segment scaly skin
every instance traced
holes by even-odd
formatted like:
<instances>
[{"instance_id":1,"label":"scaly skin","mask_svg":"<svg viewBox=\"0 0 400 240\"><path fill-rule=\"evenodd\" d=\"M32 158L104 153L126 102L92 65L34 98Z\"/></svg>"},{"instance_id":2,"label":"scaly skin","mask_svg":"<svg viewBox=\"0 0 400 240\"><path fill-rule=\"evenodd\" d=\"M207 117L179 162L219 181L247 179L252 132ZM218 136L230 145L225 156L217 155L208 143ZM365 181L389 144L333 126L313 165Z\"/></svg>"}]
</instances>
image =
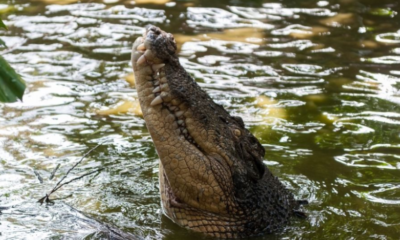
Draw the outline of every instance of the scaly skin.
<instances>
[{"instance_id":1,"label":"scaly skin","mask_svg":"<svg viewBox=\"0 0 400 240\"><path fill-rule=\"evenodd\" d=\"M139 37L133 45L132 60L140 103L146 123L160 158L160 186L162 205L165 214L177 224L208 235L221 238L236 238L256 236L280 230L287 224L292 215L303 215L298 211L299 203L277 178L272 175L262 161L265 151L259 142L245 127L241 118L232 116L220 105L216 104L196 83L179 63L176 44L172 35L150 25L143 37Z\"/></svg>"}]
</instances>

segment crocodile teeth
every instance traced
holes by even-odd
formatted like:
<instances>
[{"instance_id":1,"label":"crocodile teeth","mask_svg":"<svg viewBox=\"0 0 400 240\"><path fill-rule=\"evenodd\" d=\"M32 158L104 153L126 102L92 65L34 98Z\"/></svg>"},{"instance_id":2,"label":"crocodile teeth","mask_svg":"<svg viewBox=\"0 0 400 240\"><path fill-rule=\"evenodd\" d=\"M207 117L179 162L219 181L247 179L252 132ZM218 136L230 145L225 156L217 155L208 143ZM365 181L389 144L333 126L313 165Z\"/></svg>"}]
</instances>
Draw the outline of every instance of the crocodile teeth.
<instances>
[{"instance_id":1,"label":"crocodile teeth","mask_svg":"<svg viewBox=\"0 0 400 240\"><path fill-rule=\"evenodd\" d=\"M159 83L167 83L167 81L166 77L161 77L159 81L161 82Z\"/></svg>"},{"instance_id":2,"label":"crocodile teeth","mask_svg":"<svg viewBox=\"0 0 400 240\"><path fill-rule=\"evenodd\" d=\"M139 65L143 65L142 64L146 63L146 59L144 55L143 55L137 60L137 64Z\"/></svg>"},{"instance_id":3,"label":"crocodile teeth","mask_svg":"<svg viewBox=\"0 0 400 240\"><path fill-rule=\"evenodd\" d=\"M182 116L184 112L183 111L179 111L175 113L175 116L178 118Z\"/></svg>"},{"instance_id":4,"label":"crocodile teeth","mask_svg":"<svg viewBox=\"0 0 400 240\"><path fill-rule=\"evenodd\" d=\"M161 91L160 86L157 87L153 89L153 93L156 93Z\"/></svg>"},{"instance_id":5,"label":"crocodile teeth","mask_svg":"<svg viewBox=\"0 0 400 240\"><path fill-rule=\"evenodd\" d=\"M169 91L169 85L167 83L163 83L160 87L161 87L162 91Z\"/></svg>"},{"instance_id":6,"label":"crocodile teeth","mask_svg":"<svg viewBox=\"0 0 400 240\"><path fill-rule=\"evenodd\" d=\"M155 57L151 50L146 50L144 54L146 57L150 59L150 60L155 58Z\"/></svg>"},{"instance_id":7,"label":"crocodile teeth","mask_svg":"<svg viewBox=\"0 0 400 240\"><path fill-rule=\"evenodd\" d=\"M170 102L172 99L171 95L167 92L161 92L160 96L162 97L163 101L168 102Z\"/></svg>"},{"instance_id":8,"label":"crocodile teeth","mask_svg":"<svg viewBox=\"0 0 400 240\"><path fill-rule=\"evenodd\" d=\"M158 96L153 100L152 101L150 104L152 106L158 105L162 103L163 101L161 97L159 96Z\"/></svg>"},{"instance_id":9,"label":"crocodile teeth","mask_svg":"<svg viewBox=\"0 0 400 240\"><path fill-rule=\"evenodd\" d=\"M146 49L145 45L143 44L145 43L141 43L137 48L138 51L145 51Z\"/></svg>"},{"instance_id":10,"label":"crocodile teeth","mask_svg":"<svg viewBox=\"0 0 400 240\"><path fill-rule=\"evenodd\" d=\"M165 64L163 63L159 64L153 64L152 67L153 71L157 72L158 70L165 66Z\"/></svg>"}]
</instances>

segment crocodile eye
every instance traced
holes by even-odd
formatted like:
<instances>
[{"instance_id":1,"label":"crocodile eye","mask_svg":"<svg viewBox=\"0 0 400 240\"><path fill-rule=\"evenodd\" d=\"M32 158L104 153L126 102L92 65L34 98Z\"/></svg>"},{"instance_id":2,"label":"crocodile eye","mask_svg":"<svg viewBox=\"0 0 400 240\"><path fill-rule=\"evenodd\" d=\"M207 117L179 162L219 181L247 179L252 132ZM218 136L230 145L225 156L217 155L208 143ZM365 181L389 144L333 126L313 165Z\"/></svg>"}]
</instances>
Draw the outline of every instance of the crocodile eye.
<instances>
[{"instance_id":1,"label":"crocodile eye","mask_svg":"<svg viewBox=\"0 0 400 240\"><path fill-rule=\"evenodd\" d=\"M240 137L241 135L241 131L239 129L235 129L234 132L235 136Z\"/></svg>"},{"instance_id":2,"label":"crocodile eye","mask_svg":"<svg viewBox=\"0 0 400 240\"><path fill-rule=\"evenodd\" d=\"M168 33L168 36L169 40L175 44L176 44L176 42L174 36L172 34Z\"/></svg>"},{"instance_id":3,"label":"crocodile eye","mask_svg":"<svg viewBox=\"0 0 400 240\"><path fill-rule=\"evenodd\" d=\"M177 49L175 40L172 34L168 33L167 38L168 36L167 47L168 49L171 54L174 54L176 52L176 48Z\"/></svg>"},{"instance_id":4,"label":"crocodile eye","mask_svg":"<svg viewBox=\"0 0 400 240\"><path fill-rule=\"evenodd\" d=\"M154 32L154 33L158 35L161 34L161 30L158 28L154 26L152 26L148 29L150 30Z\"/></svg>"}]
</instances>

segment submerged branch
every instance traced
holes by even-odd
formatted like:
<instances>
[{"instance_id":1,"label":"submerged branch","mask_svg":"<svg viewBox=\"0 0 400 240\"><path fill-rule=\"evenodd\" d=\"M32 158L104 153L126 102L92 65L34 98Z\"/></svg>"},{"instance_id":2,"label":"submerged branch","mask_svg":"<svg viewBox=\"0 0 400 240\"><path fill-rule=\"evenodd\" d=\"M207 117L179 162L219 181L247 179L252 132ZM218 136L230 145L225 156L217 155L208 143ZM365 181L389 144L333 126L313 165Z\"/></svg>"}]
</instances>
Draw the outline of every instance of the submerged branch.
<instances>
[{"instance_id":1,"label":"submerged branch","mask_svg":"<svg viewBox=\"0 0 400 240\"><path fill-rule=\"evenodd\" d=\"M49 198L51 194L55 192L63 186L72 182L80 179L84 177L100 171L104 169L104 167L99 168L93 171L89 172L77 177L70 180L66 182L62 183L72 170L74 170L76 166L80 164L88 155L104 143L105 142L101 142L84 154L81 159L74 164L67 172L56 184L50 192L40 199L37 201L41 204L45 203L49 203L53 202ZM53 172L50 178L50 179L53 177L59 166L58 164L56 168Z\"/></svg>"},{"instance_id":2,"label":"submerged branch","mask_svg":"<svg viewBox=\"0 0 400 240\"><path fill-rule=\"evenodd\" d=\"M60 164L57 164L57 165L51 174L49 178L49 180L52 180L54 177L56 172L60 166Z\"/></svg>"},{"instance_id":3,"label":"submerged branch","mask_svg":"<svg viewBox=\"0 0 400 240\"><path fill-rule=\"evenodd\" d=\"M100 171L104 169L104 167L102 167L100 168L95 170L84 174L78 177L72 179L62 184L61 184L57 187L52 190L50 194L56 191L62 187L63 186L72 182L80 179L84 177Z\"/></svg>"},{"instance_id":4,"label":"submerged branch","mask_svg":"<svg viewBox=\"0 0 400 240\"><path fill-rule=\"evenodd\" d=\"M34 170L33 169L34 173L38 179L41 184L43 183L43 179L38 171Z\"/></svg>"}]
</instances>

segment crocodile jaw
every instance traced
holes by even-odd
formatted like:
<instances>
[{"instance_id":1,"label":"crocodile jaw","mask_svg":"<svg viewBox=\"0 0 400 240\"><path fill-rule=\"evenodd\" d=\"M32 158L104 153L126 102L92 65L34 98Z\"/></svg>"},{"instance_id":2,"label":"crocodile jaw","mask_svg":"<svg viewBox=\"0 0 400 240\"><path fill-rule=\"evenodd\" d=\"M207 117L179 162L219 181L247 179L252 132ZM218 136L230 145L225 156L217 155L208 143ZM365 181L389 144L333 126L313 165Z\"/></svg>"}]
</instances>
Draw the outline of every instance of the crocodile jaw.
<instances>
[{"instance_id":1,"label":"crocodile jaw","mask_svg":"<svg viewBox=\"0 0 400 240\"><path fill-rule=\"evenodd\" d=\"M191 228L196 231L207 232L205 224L197 224L193 221L186 221L191 218L186 215L188 211L202 211L210 213L222 214L226 213L225 195L215 178L211 168L210 158L204 154L189 133L186 123L191 121L192 113L186 103L175 97L169 87L170 80L166 75L166 71L176 67L173 62L160 59L152 50L151 43L156 34L151 28L146 31L143 37L139 37L133 45L132 56L132 63L135 74L136 86L143 115L161 161L160 166L160 189L164 213L175 222L183 226Z\"/></svg>"}]
</instances>

